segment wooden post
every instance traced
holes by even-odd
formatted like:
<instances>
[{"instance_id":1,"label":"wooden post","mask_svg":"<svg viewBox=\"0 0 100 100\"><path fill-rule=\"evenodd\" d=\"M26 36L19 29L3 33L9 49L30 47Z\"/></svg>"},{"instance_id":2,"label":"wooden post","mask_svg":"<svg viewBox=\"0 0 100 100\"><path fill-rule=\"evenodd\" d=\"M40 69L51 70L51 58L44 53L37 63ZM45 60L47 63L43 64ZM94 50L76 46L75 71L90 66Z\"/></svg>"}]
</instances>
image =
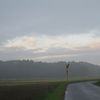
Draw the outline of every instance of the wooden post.
<instances>
[{"instance_id":1,"label":"wooden post","mask_svg":"<svg viewBox=\"0 0 100 100\"><path fill-rule=\"evenodd\" d=\"M68 72L69 64L66 64L66 69L67 79L67 83L68 81Z\"/></svg>"}]
</instances>

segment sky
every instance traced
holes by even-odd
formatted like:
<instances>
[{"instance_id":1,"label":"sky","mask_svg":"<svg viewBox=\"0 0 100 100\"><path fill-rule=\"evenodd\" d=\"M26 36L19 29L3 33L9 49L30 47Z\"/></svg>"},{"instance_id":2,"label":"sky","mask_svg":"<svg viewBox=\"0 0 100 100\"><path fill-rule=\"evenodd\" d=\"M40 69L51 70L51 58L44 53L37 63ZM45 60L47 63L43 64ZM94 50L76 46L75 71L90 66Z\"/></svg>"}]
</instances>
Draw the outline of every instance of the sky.
<instances>
[{"instance_id":1,"label":"sky","mask_svg":"<svg viewBox=\"0 0 100 100\"><path fill-rule=\"evenodd\" d=\"M0 60L4 61L11 60L15 60L28 59L36 61L50 62L67 61L75 61L77 62L82 61L89 62L95 64L100 65L100 0L0 0Z\"/></svg>"}]
</instances>

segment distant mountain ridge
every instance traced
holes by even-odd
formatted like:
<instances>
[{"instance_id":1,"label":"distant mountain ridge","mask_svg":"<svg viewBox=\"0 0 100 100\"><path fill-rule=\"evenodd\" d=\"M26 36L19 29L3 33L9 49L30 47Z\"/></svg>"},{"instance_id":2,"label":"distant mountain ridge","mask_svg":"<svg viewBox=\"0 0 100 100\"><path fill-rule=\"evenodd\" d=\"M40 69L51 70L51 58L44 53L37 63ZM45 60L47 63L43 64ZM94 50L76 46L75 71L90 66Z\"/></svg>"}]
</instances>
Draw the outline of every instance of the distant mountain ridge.
<instances>
[{"instance_id":1,"label":"distant mountain ridge","mask_svg":"<svg viewBox=\"0 0 100 100\"><path fill-rule=\"evenodd\" d=\"M45 79L50 78L66 78L66 64L70 63L68 71L69 73L69 78L73 78L90 77L100 77L100 66L92 64L85 62L66 62L62 61L53 63L39 62L35 62L31 60L14 60L10 61L0 61L0 79L10 79L27 78L47 78Z\"/></svg>"}]
</instances>

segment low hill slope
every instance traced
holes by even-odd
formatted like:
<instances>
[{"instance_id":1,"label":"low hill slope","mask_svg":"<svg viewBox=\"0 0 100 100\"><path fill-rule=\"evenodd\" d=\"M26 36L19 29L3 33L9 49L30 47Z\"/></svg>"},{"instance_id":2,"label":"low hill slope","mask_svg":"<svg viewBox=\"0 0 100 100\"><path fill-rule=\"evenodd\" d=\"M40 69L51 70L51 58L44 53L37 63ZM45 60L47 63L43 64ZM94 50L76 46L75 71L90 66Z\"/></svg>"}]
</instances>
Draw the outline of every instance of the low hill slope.
<instances>
[{"instance_id":1,"label":"low hill slope","mask_svg":"<svg viewBox=\"0 0 100 100\"><path fill-rule=\"evenodd\" d=\"M66 64L70 63L68 64L70 64L68 71L69 69L69 77L75 78L88 77L99 77L100 75L100 66L94 65L89 63L83 62L61 62L63 61L59 62L52 63L40 62L35 62L31 60L32 61L26 60L21 60L23 61L18 60L15 60L11 61L5 61L7 62L0 61L0 79L7 79L24 78L65 78L66 76Z\"/></svg>"}]
</instances>

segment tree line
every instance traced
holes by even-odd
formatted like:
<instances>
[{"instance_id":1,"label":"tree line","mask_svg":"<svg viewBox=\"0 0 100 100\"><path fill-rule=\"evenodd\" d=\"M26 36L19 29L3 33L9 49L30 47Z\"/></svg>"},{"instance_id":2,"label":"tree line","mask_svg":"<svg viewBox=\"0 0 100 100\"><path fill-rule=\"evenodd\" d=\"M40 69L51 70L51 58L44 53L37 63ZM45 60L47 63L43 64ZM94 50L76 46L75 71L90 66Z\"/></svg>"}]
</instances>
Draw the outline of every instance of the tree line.
<instances>
[{"instance_id":1,"label":"tree line","mask_svg":"<svg viewBox=\"0 0 100 100\"><path fill-rule=\"evenodd\" d=\"M27 78L35 78L33 79L40 78L66 78L66 64L70 63L69 70L69 77L95 77L100 76L99 72L100 70L100 66L94 65L89 63L83 62L67 62L63 61L50 63L42 62L35 62L32 60L12 60L10 61L0 61L0 79L10 79Z\"/></svg>"}]
</instances>

